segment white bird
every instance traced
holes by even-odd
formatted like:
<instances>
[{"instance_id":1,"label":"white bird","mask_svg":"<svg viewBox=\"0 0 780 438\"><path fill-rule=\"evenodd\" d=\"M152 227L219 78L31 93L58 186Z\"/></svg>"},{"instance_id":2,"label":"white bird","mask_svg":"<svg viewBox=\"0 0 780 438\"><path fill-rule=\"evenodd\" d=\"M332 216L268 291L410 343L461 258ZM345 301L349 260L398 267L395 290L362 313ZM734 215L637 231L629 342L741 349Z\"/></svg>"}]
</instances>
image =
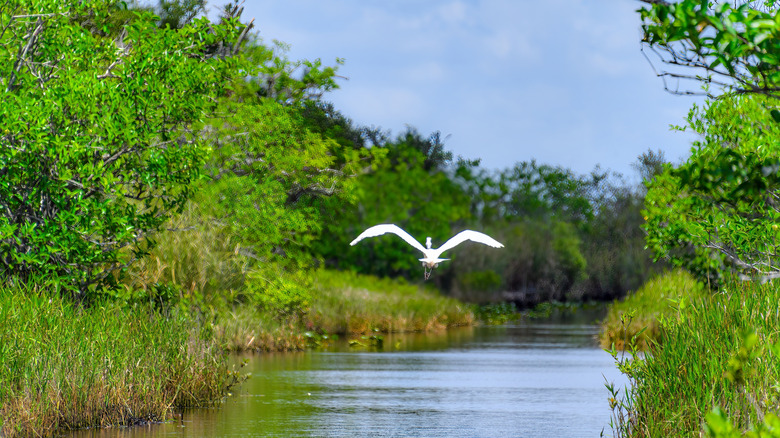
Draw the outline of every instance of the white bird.
<instances>
[{"instance_id":1,"label":"white bird","mask_svg":"<svg viewBox=\"0 0 780 438\"><path fill-rule=\"evenodd\" d=\"M500 243L486 234L470 230L464 230L451 238L438 248L431 248L432 244L431 237L427 237L426 242L426 248L405 231L396 225L392 224L380 224L367 229L349 244L353 246L363 239L369 237L375 237L388 233L392 233L397 235L403 239L409 244L419 250L424 254L424 258L419 259L424 267L424 274L426 281L429 277L433 268L437 267L439 263L448 260L440 258L443 252L454 247L463 242L469 240L497 248L505 246Z\"/></svg>"}]
</instances>

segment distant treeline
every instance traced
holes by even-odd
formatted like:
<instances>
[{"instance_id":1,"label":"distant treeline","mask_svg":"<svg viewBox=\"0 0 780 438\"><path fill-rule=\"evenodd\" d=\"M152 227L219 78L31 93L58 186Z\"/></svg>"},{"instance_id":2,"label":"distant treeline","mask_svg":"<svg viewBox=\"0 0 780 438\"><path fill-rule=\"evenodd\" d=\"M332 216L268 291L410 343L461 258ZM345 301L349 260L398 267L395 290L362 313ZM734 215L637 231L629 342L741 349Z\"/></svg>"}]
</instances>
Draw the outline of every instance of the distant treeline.
<instances>
[{"instance_id":1,"label":"distant treeline","mask_svg":"<svg viewBox=\"0 0 780 438\"><path fill-rule=\"evenodd\" d=\"M357 176L353 202L340 208L329 208L327 199L323 204L323 233L312 245L313 255L330 267L387 276L402 276L414 281L423 279L416 252L396 236L388 235L362 242L353 248L348 243L367 227L380 223L395 223L423 241L429 235L438 246L460 230L473 229L488 233L506 246L500 251L478 245L457 248L446 255L453 260L440 264L431 280L444 292L466 300L479 302L512 301L523 306L551 300L614 299L637 287L662 268L645 249L642 211L646 189L643 183L630 183L625 177L596 168L589 175L578 175L563 167L523 161L501 171L481 168L478 160L464 160L446 149L439 131L426 137L412 128L393 138L373 130L357 127L327 104L318 101L310 106L309 114L318 113L325 117L314 127L324 133L323 121L327 121L332 132L338 132L337 141L350 147L380 149L384 154ZM639 182L661 171L664 160L663 153L650 151L639 157L634 166Z\"/></svg>"}]
</instances>

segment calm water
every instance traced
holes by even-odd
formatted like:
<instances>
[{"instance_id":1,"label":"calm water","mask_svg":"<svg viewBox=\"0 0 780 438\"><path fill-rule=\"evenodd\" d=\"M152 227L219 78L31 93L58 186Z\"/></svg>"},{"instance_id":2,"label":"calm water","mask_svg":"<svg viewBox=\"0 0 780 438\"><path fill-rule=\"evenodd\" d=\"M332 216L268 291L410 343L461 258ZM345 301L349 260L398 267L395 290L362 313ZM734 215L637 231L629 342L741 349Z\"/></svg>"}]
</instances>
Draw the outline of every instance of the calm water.
<instances>
[{"instance_id":1,"label":"calm water","mask_svg":"<svg viewBox=\"0 0 780 438\"><path fill-rule=\"evenodd\" d=\"M602 432L611 437L605 378L620 384L624 382L608 354L599 349L593 339L598 330L594 325L568 322L547 322L498 327L478 327L425 336L386 337L383 350L355 349L342 344L320 351L302 353L247 356L252 377L222 407L185 411L177 422L130 428L84 431L68 436L83 437L243 437L247 436L266 437L318 436L327 437L597 437Z\"/></svg>"}]
</instances>

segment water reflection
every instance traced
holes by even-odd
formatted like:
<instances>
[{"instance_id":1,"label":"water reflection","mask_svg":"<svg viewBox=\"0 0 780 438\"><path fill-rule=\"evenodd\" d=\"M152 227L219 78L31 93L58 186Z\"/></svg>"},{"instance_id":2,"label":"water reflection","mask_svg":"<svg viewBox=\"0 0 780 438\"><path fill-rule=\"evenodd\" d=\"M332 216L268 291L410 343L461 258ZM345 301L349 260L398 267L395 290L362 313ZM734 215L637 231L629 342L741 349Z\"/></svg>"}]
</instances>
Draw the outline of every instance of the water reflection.
<instances>
[{"instance_id":1,"label":"water reflection","mask_svg":"<svg viewBox=\"0 0 780 438\"><path fill-rule=\"evenodd\" d=\"M318 352L250 356L248 368L254 375L223 407L185 411L181 419L173 423L122 429L85 431L70 436L154 437L313 436L344 437L366 436L487 437L598 436L610 419L604 380L623 382L608 354L597 348L594 339L597 328L589 324L558 321L498 327L467 328L432 336L387 336L382 351L356 350L343 342Z\"/></svg>"}]
</instances>

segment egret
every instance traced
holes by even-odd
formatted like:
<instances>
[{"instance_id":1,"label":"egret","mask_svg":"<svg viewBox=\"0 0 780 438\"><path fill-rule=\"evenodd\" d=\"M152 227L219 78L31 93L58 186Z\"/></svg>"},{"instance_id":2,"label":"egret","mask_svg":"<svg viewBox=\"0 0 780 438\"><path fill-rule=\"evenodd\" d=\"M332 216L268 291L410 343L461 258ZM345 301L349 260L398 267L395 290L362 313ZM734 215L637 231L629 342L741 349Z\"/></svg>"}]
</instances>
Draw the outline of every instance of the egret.
<instances>
[{"instance_id":1,"label":"egret","mask_svg":"<svg viewBox=\"0 0 780 438\"><path fill-rule=\"evenodd\" d=\"M420 251L424 254L424 258L419 259L424 267L424 276L426 280L430 277L432 270L441 262L448 260L440 258L441 254L445 251L454 247L463 242L468 240L480 243L496 248L500 248L504 246L500 243L486 234L470 230L464 230L451 238L438 248L432 248L432 241L430 236L426 238L426 248L408 233L396 225L392 224L380 224L369 228L364 231L355 239L350 244L352 247L364 238L379 236L388 233L396 234L412 246Z\"/></svg>"}]
</instances>

